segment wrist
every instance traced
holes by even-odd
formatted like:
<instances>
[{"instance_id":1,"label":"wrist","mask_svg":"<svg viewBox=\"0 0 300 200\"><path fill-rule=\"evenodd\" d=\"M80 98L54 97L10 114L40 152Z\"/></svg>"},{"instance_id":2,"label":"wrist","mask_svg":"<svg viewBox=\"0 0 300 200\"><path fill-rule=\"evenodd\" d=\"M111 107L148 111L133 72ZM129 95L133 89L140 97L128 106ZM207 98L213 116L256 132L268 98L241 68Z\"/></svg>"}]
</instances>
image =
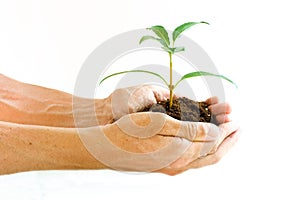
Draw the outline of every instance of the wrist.
<instances>
[{"instance_id":1,"label":"wrist","mask_svg":"<svg viewBox=\"0 0 300 200\"><path fill-rule=\"evenodd\" d=\"M95 102L95 111L98 122L98 125L102 125L111 124L114 120L112 108L111 101L111 96L108 97L103 99L96 99Z\"/></svg>"}]
</instances>

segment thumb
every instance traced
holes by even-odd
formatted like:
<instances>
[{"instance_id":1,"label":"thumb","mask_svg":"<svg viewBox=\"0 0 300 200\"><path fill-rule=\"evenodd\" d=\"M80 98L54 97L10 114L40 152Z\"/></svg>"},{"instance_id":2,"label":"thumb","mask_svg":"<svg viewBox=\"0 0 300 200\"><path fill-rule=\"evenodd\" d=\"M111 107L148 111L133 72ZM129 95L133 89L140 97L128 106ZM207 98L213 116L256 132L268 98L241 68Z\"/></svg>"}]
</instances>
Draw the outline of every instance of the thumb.
<instances>
[{"instance_id":1,"label":"thumb","mask_svg":"<svg viewBox=\"0 0 300 200\"><path fill-rule=\"evenodd\" d=\"M166 120L165 125L169 131L164 133L166 136L179 137L180 137L192 142L212 142L218 140L220 131L218 127L215 125L210 123L194 122L184 121L180 121L170 117L170 116L165 115Z\"/></svg>"},{"instance_id":2,"label":"thumb","mask_svg":"<svg viewBox=\"0 0 300 200\"><path fill-rule=\"evenodd\" d=\"M231 122L223 123L218 126L219 132L219 137L215 144L215 145L211 152L215 152L222 142L230 135L235 132L240 128L238 124L237 124L232 121Z\"/></svg>"},{"instance_id":3,"label":"thumb","mask_svg":"<svg viewBox=\"0 0 300 200\"><path fill-rule=\"evenodd\" d=\"M156 101L164 101L168 99L170 99L170 90L166 88L160 86L152 85L147 86L151 89L156 99ZM175 94L173 94L173 98L175 99L177 98Z\"/></svg>"}]
</instances>

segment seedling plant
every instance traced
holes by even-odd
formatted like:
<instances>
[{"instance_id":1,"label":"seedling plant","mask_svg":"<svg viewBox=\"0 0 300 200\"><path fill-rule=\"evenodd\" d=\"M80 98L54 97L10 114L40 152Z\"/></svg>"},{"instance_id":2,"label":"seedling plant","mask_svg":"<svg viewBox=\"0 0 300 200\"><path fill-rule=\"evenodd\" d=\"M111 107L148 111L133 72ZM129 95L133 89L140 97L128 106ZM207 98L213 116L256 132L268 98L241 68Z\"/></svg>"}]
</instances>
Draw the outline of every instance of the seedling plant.
<instances>
[{"instance_id":1,"label":"seedling plant","mask_svg":"<svg viewBox=\"0 0 300 200\"><path fill-rule=\"evenodd\" d=\"M167 82L165 78L159 74L151 71L145 70L131 70L123 71L111 74L107 76L100 81L100 84L107 79L114 76L121 74L136 72L143 73L147 73L155 76L161 79L165 85L166 85L170 92L169 101L169 108L171 108L173 103L174 90L183 80L194 77L207 76L212 76L221 78L237 86L233 81L226 77L222 75L212 73L204 71L196 71L188 73L182 76L178 81L173 84L173 63L172 59L174 54L183 51L185 51L185 47L181 46L175 46L175 43L182 33L191 27L198 24L204 24L209 25L209 22L200 21L202 22L188 22L181 25L175 28L173 32L171 32L171 41L167 31L164 27L160 25L156 25L146 29L153 32L155 36L151 35L146 35L141 37L139 44L140 44L147 40L154 40L160 43L163 50L168 53L169 59L169 82Z\"/></svg>"}]
</instances>

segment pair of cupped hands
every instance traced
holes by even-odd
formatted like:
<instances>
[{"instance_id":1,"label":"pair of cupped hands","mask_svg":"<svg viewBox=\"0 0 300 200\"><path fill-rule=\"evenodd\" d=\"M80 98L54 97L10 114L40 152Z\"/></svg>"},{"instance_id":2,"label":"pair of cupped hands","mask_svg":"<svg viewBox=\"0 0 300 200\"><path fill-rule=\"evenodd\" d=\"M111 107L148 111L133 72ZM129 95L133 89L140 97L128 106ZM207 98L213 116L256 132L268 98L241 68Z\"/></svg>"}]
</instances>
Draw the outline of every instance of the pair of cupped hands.
<instances>
[{"instance_id":1,"label":"pair of cupped hands","mask_svg":"<svg viewBox=\"0 0 300 200\"><path fill-rule=\"evenodd\" d=\"M105 135L109 142L108 148L116 148L111 150L111 154L106 156L98 155L100 160L110 167L122 170L147 171L156 171L172 175L178 174L189 169L198 168L217 163L237 141L239 134L239 126L232 121L230 117L232 109L228 103L220 103L217 97L211 97L205 101L209 104L209 108L217 124L198 122L186 122L177 120L161 113L147 112L137 112L144 107L148 107L160 101L166 100L169 96L169 91L161 87L152 85L137 86L115 90L107 99L111 107L114 121L105 125L101 130Z\"/></svg>"}]
</instances>

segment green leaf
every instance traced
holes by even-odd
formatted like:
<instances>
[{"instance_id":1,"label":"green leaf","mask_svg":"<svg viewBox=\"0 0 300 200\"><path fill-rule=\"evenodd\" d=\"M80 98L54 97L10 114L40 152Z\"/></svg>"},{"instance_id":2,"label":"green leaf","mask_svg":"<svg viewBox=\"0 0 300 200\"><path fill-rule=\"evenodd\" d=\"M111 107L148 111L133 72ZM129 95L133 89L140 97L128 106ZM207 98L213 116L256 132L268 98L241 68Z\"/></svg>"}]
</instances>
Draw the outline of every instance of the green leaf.
<instances>
[{"instance_id":1,"label":"green leaf","mask_svg":"<svg viewBox=\"0 0 300 200\"><path fill-rule=\"evenodd\" d=\"M162 49L169 53L175 54L174 53L174 52L173 48L167 47L161 47Z\"/></svg>"},{"instance_id":2,"label":"green leaf","mask_svg":"<svg viewBox=\"0 0 300 200\"><path fill-rule=\"evenodd\" d=\"M147 36L144 36L140 39L139 44L140 44L146 40L150 40L149 39L151 40L155 40L159 41L159 38L157 38L153 36L145 35Z\"/></svg>"},{"instance_id":3,"label":"green leaf","mask_svg":"<svg viewBox=\"0 0 300 200\"><path fill-rule=\"evenodd\" d=\"M140 44L146 40L155 40L161 43L164 47L168 47L168 46L162 39L158 38L157 38L153 36L145 35L147 36L144 36L140 39L139 44Z\"/></svg>"},{"instance_id":4,"label":"green leaf","mask_svg":"<svg viewBox=\"0 0 300 200\"><path fill-rule=\"evenodd\" d=\"M167 87L169 87L169 85L165 79L160 75L156 73L150 71L144 70L127 70L129 71L124 71L111 74L107 76L100 81L99 85L105 81L107 79L114 76L122 74L135 72L146 73L156 76L162 80Z\"/></svg>"},{"instance_id":5,"label":"green leaf","mask_svg":"<svg viewBox=\"0 0 300 200\"><path fill-rule=\"evenodd\" d=\"M185 51L185 48L183 47L174 47L176 48L172 48L174 49L174 53L178 52Z\"/></svg>"},{"instance_id":6,"label":"green leaf","mask_svg":"<svg viewBox=\"0 0 300 200\"><path fill-rule=\"evenodd\" d=\"M197 24L204 23L202 24L206 24L210 25L208 24L210 23L202 21L200 22L188 22L181 25L176 28L175 29L173 32L172 36L173 38L173 44L175 41L182 32L193 26Z\"/></svg>"},{"instance_id":7,"label":"green leaf","mask_svg":"<svg viewBox=\"0 0 300 200\"><path fill-rule=\"evenodd\" d=\"M150 27L152 28L148 28L146 29L151 30L161 39L169 46L170 45L170 41L169 38L168 33L164 27L159 25L155 26Z\"/></svg>"},{"instance_id":8,"label":"green leaf","mask_svg":"<svg viewBox=\"0 0 300 200\"><path fill-rule=\"evenodd\" d=\"M184 75L175 85L174 88L182 81L189 78L201 76L212 76L221 78L231 83L237 87L237 86L233 81L226 77L222 75L215 74L203 71L195 71L197 72L192 72Z\"/></svg>"},{"instance_id":9,"label":"green leaf","mask_svg":"<svg viewBox=\"0 0 300 200\"><path fill-rule=\"evenodd\" d=\"M177 52L183 51L186 49L183 47L177 47L173 48L167 47L162 47L162 49L169 53L172 53L173 54Z\"/></svg>"}]
</instances>

